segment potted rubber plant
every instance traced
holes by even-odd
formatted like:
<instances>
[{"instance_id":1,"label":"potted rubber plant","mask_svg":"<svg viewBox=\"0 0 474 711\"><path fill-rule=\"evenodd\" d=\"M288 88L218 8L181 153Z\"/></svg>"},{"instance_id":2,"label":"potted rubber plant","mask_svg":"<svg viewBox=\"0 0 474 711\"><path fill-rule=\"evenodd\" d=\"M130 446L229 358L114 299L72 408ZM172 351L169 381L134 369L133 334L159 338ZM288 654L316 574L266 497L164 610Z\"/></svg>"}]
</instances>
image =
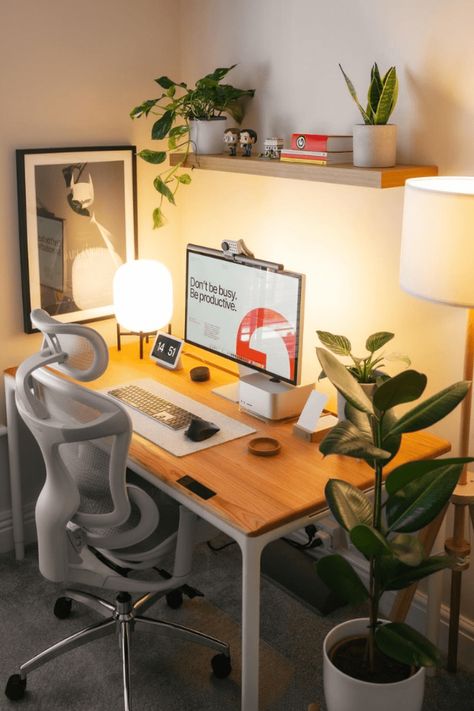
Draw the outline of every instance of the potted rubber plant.
<instances>
[{"instance_id":1,"label":"potted rubber plant","mask_svg":"<svg viewBox=\"0 0 474 711\"><path fill-rule=\"evenodd\" d=\"M154 165L164 164L170 151L181 151L181 156L176 165L167 167L154 179L154 186L160 196L160 202L153 212L153 228L161 227L165 221L162 209L163 199L175 204L175 193L181 184L190 184L191 176L182 170L192 147L197 154L222 153L227 114L240 124L245 114L245 100L254 96L255 91L251 89L240 89L221 82L236 65L228 67L218 68L196 81L192 88L184 82L176 82L166 76L161 76L155 80L163 91L159 97L146 100L131 110L131 119L158 115L151 128L151 139L156 140L167 139L167 150L143 150L138 153L140 158Z\"/></svg>"},{"instance_id":2,"label":"potted rubber plant","mask_svg":"<svg viewBox=\"0 0 474 711\"><path fill-rule=\"evenodd\" d=\"M361 114L364 123L355 125L353 129L353 162L356 167L388 167L396 165L396 143L397 129L396 125L387 123L395 107L398 96L398 80L395 66L390 67L382 77L376 62L371 69L370 81L367 96L367 104L365 108L360 103L354 86L340 64L339 65L349 91Z\"/></svg>"},{"instance_id":3,"label":"potted rubber plant","mask_svg":"<svg viewBox=\"0 0 474 711\"><path fill-rule=\"evenodd\" d=\"M456 407L467 393L470 383L461 381L446 388L398 416L396 406L417 401L426 389L427 377L414 370L406 370L380 384L370 399L353 376L328 350L317 348L317 354L322 368L335 387L347 399L346 420L337 424L319 445L323 455L336 454L365 460L374 472L373 500L365 493L343 480L330 479L324 489L328 505L337 522L347 531L353 545L369 562L368 584L365 584L347 560L338 554L325 556L316 564L319 577L344 600L353 603L368 602L368 617L347 622L334 628L324 641L324 689L328 711L420 711L423 703L424 667L439 664L439 652L430 641L406 624L385 622L380 616L380 601L384 591L398 591L425 577L451 565L448 556L427 556L415 533L435 519L445 507L456 485L463 466L473 458L457 458L414 461L395 466L385 478L384 469L399 451L402 434L421 430L439 421ZM386 498L382 496L385 479Z\"/></svg>"}]
</instances>

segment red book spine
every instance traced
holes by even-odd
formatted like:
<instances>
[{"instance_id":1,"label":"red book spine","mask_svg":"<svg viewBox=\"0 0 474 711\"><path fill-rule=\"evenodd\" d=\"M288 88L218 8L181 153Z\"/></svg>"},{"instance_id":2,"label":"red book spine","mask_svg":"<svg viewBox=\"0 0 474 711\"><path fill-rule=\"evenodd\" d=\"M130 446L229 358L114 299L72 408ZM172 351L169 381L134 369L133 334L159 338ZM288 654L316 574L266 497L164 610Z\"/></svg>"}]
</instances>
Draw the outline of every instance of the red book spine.
<instances>
[{"instance_id":1,"label":"red book spine","mask_svg":"<svg viewBox=\"0 0 474 711\"><path fill-rule=\"evenodd\" d=\"M291 148L296 149L310 151L319 151L323 152L331 150L331 143L334 144L332 150L352 150L351 137L345 136L335 136L319 134L315 134L293 133L291 136ZM342 146L336 148L337 145ZM337 139L343 139L341 141Z\"/></svg>"}]
</instances>

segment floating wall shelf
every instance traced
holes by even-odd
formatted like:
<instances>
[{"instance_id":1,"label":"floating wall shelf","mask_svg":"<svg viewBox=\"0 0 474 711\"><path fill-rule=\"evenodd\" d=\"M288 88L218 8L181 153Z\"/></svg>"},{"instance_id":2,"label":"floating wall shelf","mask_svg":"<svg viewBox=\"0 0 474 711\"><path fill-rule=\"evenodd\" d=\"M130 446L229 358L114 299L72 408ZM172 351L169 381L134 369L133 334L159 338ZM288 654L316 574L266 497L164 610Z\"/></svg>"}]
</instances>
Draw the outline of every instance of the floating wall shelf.
<instances>
[{"instance_id":1,"label":"floating wall shelf","mask_svg":"<svg viewBox=\"0 0 474 711\"><path fill-rule=\"evenodd\" d=\"M359 168L349 164L330 166L305 165L298 163L289 163L276 160L253 157L233 157L226 155L201 155L189 154L185 167L208 170L275 177L377 188L389 188L403 186L408 178L418 177L433 176L438 174L438 168L434 166L406 165L399 165L389 168ZM182 158L182 154L173 152L170 156L170 164L175 166Z\"/></svg>"}]
</instances>

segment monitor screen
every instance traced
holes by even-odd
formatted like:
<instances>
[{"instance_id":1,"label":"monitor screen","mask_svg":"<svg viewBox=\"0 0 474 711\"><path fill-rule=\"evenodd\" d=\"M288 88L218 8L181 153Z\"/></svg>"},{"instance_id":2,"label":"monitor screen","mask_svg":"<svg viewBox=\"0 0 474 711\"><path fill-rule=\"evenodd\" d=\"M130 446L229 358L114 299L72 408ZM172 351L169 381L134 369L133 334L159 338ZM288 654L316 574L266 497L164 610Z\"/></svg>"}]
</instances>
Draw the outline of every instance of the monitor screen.
<instances>
[{"instance_id":1,"label":"monitor screen","mask_svg":"<svg viewBox=\"0 0 474 711\"><path fill-rule=\"evenodd\" d=\"M187 252L185 338L188 342L289 383L297 384L299 380L302 319L303 275L280 270L274 264L244 257L233 260L225 257L220 251L188 244Z\"/></svg>"}]
</instances>

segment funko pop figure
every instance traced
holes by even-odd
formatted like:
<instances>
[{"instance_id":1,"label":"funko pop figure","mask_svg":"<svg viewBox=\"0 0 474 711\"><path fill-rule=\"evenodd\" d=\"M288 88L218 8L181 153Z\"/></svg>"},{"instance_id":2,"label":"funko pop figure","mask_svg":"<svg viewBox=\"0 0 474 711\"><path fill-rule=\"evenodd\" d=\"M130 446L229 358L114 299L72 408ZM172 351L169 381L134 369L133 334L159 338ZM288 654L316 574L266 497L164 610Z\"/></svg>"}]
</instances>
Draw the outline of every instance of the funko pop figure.
<instances>
[{"instance_id":1,"label":"funko pop figure","mask_svg":"<svg viewBox=\"0 0 474 711\"><path fill-rule=\"evenodd\" d=\"M242 150L242 155L247 157L251 155L252 146L256 143L257 139L257 134L255 130L251 129L242 129L240 132L240 143Z\"/></svg>"},{"instance_id":2,"label":"funko pop figure","mask_svg":"<svg viewBox=\"0 0 474 711\"><path fill-rule=\"evenodd\" d=\"M239 142L240 133L239 129L235 128L229 128L225 130L223 141L228 145L229 151L230 156L237 156L237 146Z\"/></svg>"}]
</instances>

